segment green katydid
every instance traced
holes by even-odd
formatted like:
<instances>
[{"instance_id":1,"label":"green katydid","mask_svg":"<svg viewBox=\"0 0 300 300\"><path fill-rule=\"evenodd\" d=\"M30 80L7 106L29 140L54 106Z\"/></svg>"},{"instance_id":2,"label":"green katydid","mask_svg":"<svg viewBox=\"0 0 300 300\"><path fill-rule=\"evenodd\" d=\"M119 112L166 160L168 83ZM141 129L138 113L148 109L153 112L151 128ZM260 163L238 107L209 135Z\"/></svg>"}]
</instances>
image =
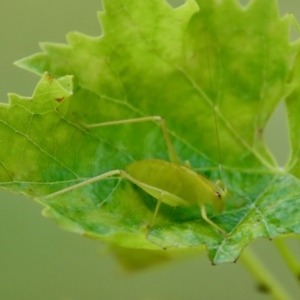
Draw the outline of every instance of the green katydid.
<instances>
[{"instance_id":1,"label":"green katydid","mask_svg":"<svg viewBox=\"0 0 300 300\"><path fill-rule=\"evenodd\" d=\"M218 213L223 211L227 190L222 180L214 183L194 171L187 165L181 163L172 145L164 119L159 116L149 116L140 118L123 120L89 125L84 125L89 128L104 126L108 126L151 121L159 121L167 147L170 162L158 159L150 159L142 160L131 163L123 170L112 170L56 192L45 196L44 199L51 198L61 194L106 178L114 176L119 176L128 180L139 187L152 196L157 199L157 202L151 225L153 223L162 202L171 206L190 206L198 204L200 208L202 218L222 233L227 233L207 217L205 207L206 203L211 202Z\"/></svg>"},{"instance_id":2,"label":"green katydid","mask_svg":"<svg viewBox=\"0 0 300 300\"><path fill-rule=\"evenodd\" d=\"M129 164L122 170L118 169L109 171L69 187L63 189L43 197L45 199L51 198L64 193L109 177L118 176L124 178L145 191L145 192L154 197L157 201L151 224L154 222L162 202L170 206L191 206L197 204L200 208L200 212L203 219L223 234L226 235L225 231L207 217L206 210L206 203L211 202L218 213L222 212L225 202L227 191L226 187L223 181L212 182L190 168L189 164L182 164L172 144L164 119L160 116L149 116L139 118L84 125L87 128L93 128L105 126L113 126L132 123L147 122L155 121L159 123L163 134L169 156L170 162L159 159L149 159L137 161ZM214 103L213 108L215 123L217 127ZM207 56L208 66L210 70L209 61L209 56ZM217 139L219 140L218 133L216 126ZM204 36L207 44L206 35Z\"/></svg>"}]
</instances>

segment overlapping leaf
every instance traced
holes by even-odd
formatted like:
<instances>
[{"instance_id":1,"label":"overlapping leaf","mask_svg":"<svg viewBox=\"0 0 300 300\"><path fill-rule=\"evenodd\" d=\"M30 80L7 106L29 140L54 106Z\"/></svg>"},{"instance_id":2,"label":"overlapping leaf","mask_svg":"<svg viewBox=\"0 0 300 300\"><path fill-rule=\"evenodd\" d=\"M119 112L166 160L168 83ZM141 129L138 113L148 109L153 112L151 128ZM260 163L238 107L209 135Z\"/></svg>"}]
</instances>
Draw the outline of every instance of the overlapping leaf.
<instances>
[{"instance_id":1,"label":"overlapping leaf","mask_svg":"<svg viewBox=\"0 0 300 300\"><path fill-rule=\"evenodd\" d=\"M299 42L289 43L289 17L279 18L275 0L253 0L245 10L232 0L215 1L191 0L175 10L162 0L145 1L103 0L105 9L99 16L104 32L103 36L94 38L77 33L68 34L68 45L42 44L43 52L19 61L18 65L40 75L44 74L31 100L11 94L9 106L0 107L0 130L1 134L0 167L1 186L36 198L45 208L45 213L66 229L128 248L155 249L174 247L183 248L206 246L211 260L215 263L236 260L244 246L257 237L273 237L283 234L300 232L299 146L297 136L300 128L297 114L300 101L298 90L299 75L298 60ZM155 224L148 233L147 225L152 217L155 200L129 182L115 178L109 178L50 199L42 199L45 195L111 170L124 168L128 163L146 158L169 159L160 128L154 122L103 127L87 131L81 123L95 123L146 116L159 115L164 117L174 145L182 161L189 160L194 168L213 180L219 177L218 166L219 159L213 114L213 103L215 104L223 158L225 182L236 201L244 202L244 206L236 207L229 201L222 215L218 215L208 206L208 215L230 234L225 238L201 218L197 207L175 209L163 204ZM293 150L289 166L285 172L279 170L263 141L263 132L269 117L280 100L287 97ZM72 74L74 87L70 95L70 80Z\"/></svg>"}]
</instances>

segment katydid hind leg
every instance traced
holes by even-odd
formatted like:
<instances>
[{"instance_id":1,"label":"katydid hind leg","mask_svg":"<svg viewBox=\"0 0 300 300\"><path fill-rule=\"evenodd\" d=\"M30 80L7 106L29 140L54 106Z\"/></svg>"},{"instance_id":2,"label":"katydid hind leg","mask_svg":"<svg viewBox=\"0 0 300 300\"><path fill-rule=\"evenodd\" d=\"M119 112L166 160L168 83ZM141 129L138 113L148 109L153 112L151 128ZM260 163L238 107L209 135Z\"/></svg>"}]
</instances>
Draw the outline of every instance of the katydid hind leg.
<instances>
[{"instance_id":1,"label":"katydid hind leg","mask_svg":"<svg viewBox=\"0 0 300 300\"><path fill-rule=\"evenodd\" d=\"M55 192L47 195L42 198L46 200L57 196L71 191L81 187L83 187L101 180L111 177L116 176L116 175L125 179L129 181L138 186L142 184L142 183L137 180L123 170L114 170L110 171L94 177L68 187ZM157 202L153 217L150 226L152 226L154 222L160 207L162 200L163 202L164 192L162 192L160 196L157 198Z\"/></svg>"},{"instance_id":2,"label":"katydid hind leg","mask_svg":"<svg viewBox=\"0 0 300 300\"><path fill-rule=\"evenodd\" d=\"M60 190L56 192L49 194L43 197L44 200L57 196L76 189L93 183L110 177L117 175L121 176L122 172L122 170L112 170L102 174L83 181L79 183Z\"/></svg>"},{"instance_id":3,"label":"katydid hind leg","mask_svg":"<svg viewBox=\"0 0 300 300\"><path fill-rule=\"evenodd\" d=\"M124 178L133 183L137 185L139 185L139 181L134 178L127 173L123 170L115 169L117 170L112 170L96 176L88 179L81 182L55 192L47 195L42 198L44 199L48 199L68 192L76 189L96 182L101 180L115 176L123 177Z\"/></svg>"},{"instance_id":4,"label":"katydid hind leg","mask_svg":"<svg viewBox=\"0 0 300 300\"><path fill-rule=\"evenodd\" d=\"M170 137L165 121L162 117L158 116L149 116L145 117L135 118L130 119L114 121L100 123L92 124L82 124L87 128L94 128L108 126L114 126L118 125L134 123L149 122L154 121L158 122L161 128L167 148L168 153L170 161L175 164L179 165L182 163L181 162L177 154L171 141Z\"/></svg>"}]
</instances>

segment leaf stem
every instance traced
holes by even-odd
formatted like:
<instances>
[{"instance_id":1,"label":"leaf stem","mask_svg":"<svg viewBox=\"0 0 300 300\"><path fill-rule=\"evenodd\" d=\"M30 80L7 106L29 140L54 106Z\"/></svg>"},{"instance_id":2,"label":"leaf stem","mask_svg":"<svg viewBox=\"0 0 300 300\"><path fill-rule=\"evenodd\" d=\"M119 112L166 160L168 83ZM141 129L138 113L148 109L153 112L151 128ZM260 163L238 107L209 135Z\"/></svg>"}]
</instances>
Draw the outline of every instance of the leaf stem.
<instances>
[{"instance_id":1,"label":"leaf stem","mask_svg":"<svg viewBox=\"0 0 300 300\"><path fill-rule=\"evenodd\" d=\"M257 280L258 286L269 293L272 299L279 300L290 300L292 299L277 279L273 277L273 275L269 272L258 258L254 253L248 246L243 252L240 258L242 263L245 267L253 276Z\"/></svg>"},{"instance_id":2,"label":"leaf stem","mask_svg":"<svg viewBox=\"0 0 300 300\"><path fill-rule=\"evenodd\" d=\"M277 248L283 259L286 263L289 268L296 278L297 281L300 285L300 264L299 259L296 258L294 254L289 248L285 242L284 239L286 238L277 238L273 240Z\"/></svg>"}]
</instances>

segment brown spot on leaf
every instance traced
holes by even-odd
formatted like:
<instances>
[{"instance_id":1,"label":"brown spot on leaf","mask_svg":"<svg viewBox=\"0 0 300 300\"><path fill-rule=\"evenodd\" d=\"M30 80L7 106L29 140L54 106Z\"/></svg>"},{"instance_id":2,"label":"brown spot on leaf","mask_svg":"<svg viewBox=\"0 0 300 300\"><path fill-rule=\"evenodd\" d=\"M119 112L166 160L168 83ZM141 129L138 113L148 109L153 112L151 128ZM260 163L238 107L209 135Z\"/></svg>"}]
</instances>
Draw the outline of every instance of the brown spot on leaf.
<instances>
[{"instance_id":1,"label":"brown spot on leaf","mask_svg":"<svg viewBox=\"0 0 300 300\"><path fill-rule=\"evenodd\" d=\"M260 138L262 138L264 130L263 128L257 128L257 136Z\"/></svg>"},{"instance_id":2,"label":"brown spot on leaf","mask_svg":"<svg viewBox=\"0 0 300 300\"><path fill-rule=\"evenodd\" d=\"M54 77L48 73L47 72L45 76L46 78L49 82L53 81Z\"/></svg>"},{"instance_id":3,"label":"brown spot on leaf","mask_svg":"<svg viewBox=\"0 0 300 300\"><path fill-rule=\"evenodd\" d=\"M257 290L262 293L268 294L270 291L269 287L265 284L263 283L261 283L257 285Z\"/></svg>"},{"instance_id":4,"label":"brown spot on leaf","mask_svg":"<svg viewBox=\"0 0 300 300\"><path fill-rule=\"evenodd\" d=\"M56 101L60 103L61 102L63 101L65 97L58 97L54 99L56 100Z\"/></svg>"}]
</instances>

